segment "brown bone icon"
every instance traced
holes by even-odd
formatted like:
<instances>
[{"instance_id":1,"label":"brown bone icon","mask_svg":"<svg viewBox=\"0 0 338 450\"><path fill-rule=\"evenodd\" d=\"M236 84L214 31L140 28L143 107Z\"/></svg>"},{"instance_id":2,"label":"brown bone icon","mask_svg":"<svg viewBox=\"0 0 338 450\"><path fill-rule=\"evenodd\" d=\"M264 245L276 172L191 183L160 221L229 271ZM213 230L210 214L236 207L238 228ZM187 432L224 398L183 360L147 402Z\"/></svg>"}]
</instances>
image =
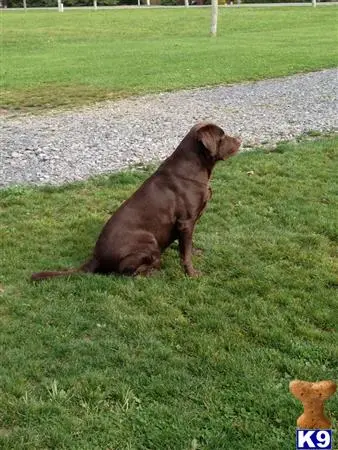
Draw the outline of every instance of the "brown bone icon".
<instances>
[{"instance_id":1,"label":"brown bone icon","mask_svg":"<svg viewBox=\"0 0 338 450\"><path fill-rule=\"evenodd\" d=\"M332 425L329 419L324 415L324 403L329 397L333 395L336 390L336 383L330 380L315 382L310 382L298 380L292 380L289 385L289 390L296 398L302 402L304 408L304 412L297 420L297 425L299 428L310 429L326 429L331 428Z\"/></svg>"}]
</instances>

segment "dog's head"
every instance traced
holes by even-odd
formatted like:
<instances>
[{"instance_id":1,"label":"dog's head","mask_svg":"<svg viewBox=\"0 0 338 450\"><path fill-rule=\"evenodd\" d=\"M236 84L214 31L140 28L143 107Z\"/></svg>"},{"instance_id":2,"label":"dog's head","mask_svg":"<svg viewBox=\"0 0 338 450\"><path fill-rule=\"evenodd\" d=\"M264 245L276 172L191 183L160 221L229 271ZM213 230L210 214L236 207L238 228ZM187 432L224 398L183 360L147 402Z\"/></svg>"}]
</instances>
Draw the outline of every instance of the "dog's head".
<instances>
[{"instance_id":1,"label":"dog's head","mask_svg":"<svg viewBox=\"0 0 338 450\"><path fill-rule=\"evenodd\" d=\"M239 149L242 142L240 138L227 135L224 132L220 127L214 124L205 122L196 125L192 130L196 137L199 142L201 142L208 153L215 161L225 160L236 153Z\"/></svg>"}]
</instances>

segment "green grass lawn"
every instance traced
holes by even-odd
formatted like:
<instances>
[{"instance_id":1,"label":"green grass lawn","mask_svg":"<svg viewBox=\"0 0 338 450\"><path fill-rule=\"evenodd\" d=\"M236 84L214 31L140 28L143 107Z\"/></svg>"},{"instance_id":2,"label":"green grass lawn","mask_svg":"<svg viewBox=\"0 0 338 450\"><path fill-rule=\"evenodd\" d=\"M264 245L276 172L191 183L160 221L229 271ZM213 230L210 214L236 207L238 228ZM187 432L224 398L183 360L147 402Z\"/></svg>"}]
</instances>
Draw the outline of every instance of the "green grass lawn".
<instances>
[{"instance_id":1,"label":"green grass lawn","mask_svg":"<svg viewBox=\"0 0 338 450\"><path fill-rule=\"evenodd\" d=\"M74 106L85 103L128 95L265 78L337 66L337 27L338 9L334 7L318 8L293 8L254 9L220 8L218 38L209 38L210 20L210 8L196 9L145 10L67 11L63 14L53 11L6 12L2 14L2 106L7 109L41 109L59 106Z\"/></svg>"},{"instance_id":2,"label":"green grass lawn","mask_svg":"<svg viewBox=\"0 0 338 450\"><path fill-rule=\"evenodd\" d=\"M290 379L320 380L337 378L337 215L338 137L323 137L313 141L304 140L297 144L280 144L275 152L260 151L242 154L217 167L213 180L214 196L196 229L195 243L205 251L203 257L195 257L195 266L203 272L203 278L189 279L183 274L175 247L164 253L162 270L150 278L130 278L81 275L34 284L28 281L31 271L77 266L88 257L101 227L111 213L149 175L149 170L112 175L57 188L11 188L0 191L3 252L0 285L2 359L0 367L0 447L7 449L52 449L187 450L195 449L214 450L289 450L294 448L295 421L303 409L287 390ZM326 404L336 424L338 404L337 395Z\"/></svg>"}]
</instances>

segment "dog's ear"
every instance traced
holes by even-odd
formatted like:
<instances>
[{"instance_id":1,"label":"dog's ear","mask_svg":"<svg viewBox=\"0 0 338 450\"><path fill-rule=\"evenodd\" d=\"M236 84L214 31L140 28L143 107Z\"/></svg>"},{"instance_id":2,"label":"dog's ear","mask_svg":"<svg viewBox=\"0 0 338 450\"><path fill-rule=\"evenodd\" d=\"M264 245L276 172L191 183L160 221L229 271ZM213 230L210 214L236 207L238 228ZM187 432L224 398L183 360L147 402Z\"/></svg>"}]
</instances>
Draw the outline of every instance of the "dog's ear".
<instances>
[{"instance_id":1,"label":"dog's ear","mask_svg":"<svg viewBox=\"0 0 338 450\"><path fill-rule=\"evenodd\" d=\"M218 126L211 124L207 124L198 129L196 133L199 141L203 143L204 147L209 150L209 151L212 156L216 156L218 152L218 148L222 130Z\"/></svg>"}]
</instances>

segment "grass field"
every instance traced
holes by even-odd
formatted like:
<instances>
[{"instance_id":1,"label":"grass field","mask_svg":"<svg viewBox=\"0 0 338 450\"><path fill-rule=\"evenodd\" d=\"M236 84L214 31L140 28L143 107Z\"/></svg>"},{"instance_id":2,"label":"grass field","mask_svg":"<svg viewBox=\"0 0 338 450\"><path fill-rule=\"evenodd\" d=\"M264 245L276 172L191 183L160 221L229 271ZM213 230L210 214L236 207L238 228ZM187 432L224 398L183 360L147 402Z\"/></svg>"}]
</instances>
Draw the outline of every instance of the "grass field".
<instances>
[{"instance_id":1,"label":"grass field","mask_svg":"<svg viewBox=\"0 0 338 450\"><path fill-rule=\"evenodd\" d=\"M62 14L52 11L9 12L2 14L2 106L6 109L44 109L60 106L70 106L127 95L257 79L272 77L336 66L338 59L336 26L338 15L338 9L334 7L320 8L290 8L254 9L220 8L218 38L209 38L210 18L210 9L130 10L88 11L67 11Z\"/></svg>"},{"instance_id":2,"label":"grass field","mask_svg":"<svg viewBox=\"0 0 338 450\"><path fill-rule=\"evenodd\" d=\"M149 279L94 276L79 276L36 284L27 281L32 271L79 265L88 257L102 225L116 207L143 181L150 171L123 173L57 188L13 188L0 191L3 253L0 286L2 362L0 366L0 447L7 449L52 449L187 450L195 449L214 450L289 450L293 448L296 419L302 411L301 405L288 393L288 382L295 378L312 380L337 378L337 193L338 137L328 137L296 144L280 144L275 152L260 151L242 154L217 168L213 181L214 196L197 228L195 243L205 251L203 257L195 257L195 266L205 274L200 279L187 279L181 270L176 249L170 249L164 254L162 270ZM337 394L327 405L336 424L338 405Z\"/></svg>"}]
</instances>

